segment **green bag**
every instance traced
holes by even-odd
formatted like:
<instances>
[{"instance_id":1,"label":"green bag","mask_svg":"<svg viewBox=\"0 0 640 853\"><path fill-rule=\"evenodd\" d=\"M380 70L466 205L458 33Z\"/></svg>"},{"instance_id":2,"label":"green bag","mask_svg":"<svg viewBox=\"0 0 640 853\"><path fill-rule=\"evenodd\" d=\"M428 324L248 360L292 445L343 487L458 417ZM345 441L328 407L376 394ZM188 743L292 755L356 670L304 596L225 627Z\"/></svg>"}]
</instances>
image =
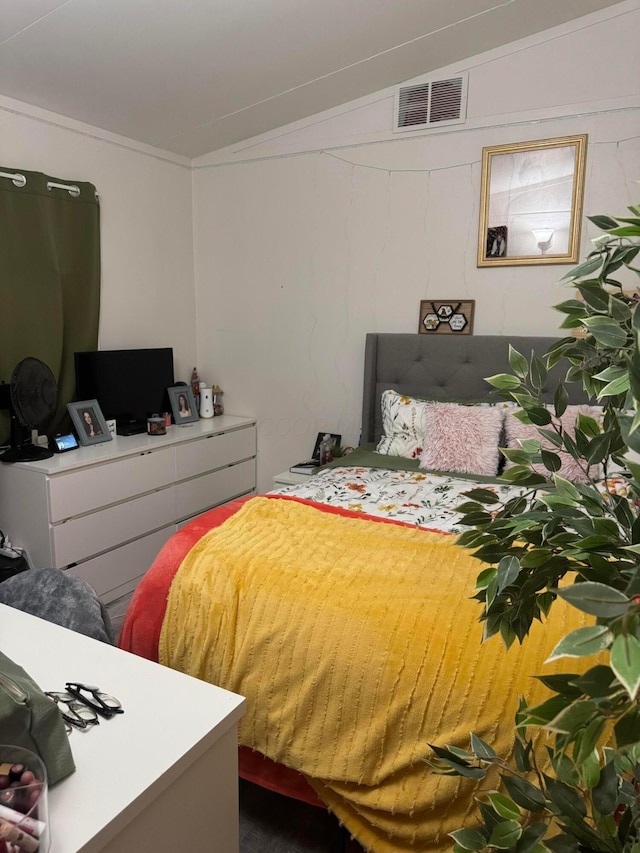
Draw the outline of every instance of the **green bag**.
<instances>
[{"instance_id":1,"label":"green bag","mask_svg":"<svg viewBox=\"0 0 640 853\"><path fill-rule=\"evenodd\" d=\"M0 743L27 748L40 756L46 766L49 785L53 785L74 771L75 765L64 723L56 704L49 699L25 670L0 651Z\"/></svg>"}]
</instances>

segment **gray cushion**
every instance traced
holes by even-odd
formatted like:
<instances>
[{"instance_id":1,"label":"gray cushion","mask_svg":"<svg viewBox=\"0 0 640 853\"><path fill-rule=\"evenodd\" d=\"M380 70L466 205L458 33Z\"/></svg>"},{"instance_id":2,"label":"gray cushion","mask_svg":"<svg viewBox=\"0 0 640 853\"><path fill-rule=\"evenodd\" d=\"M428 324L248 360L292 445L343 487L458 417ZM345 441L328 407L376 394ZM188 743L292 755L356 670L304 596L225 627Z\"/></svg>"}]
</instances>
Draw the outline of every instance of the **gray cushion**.
<instances>
[{"instance_id":1,"label":"gray cushion","mask_svg":"<svg viewBox=\"0 0 640 853\"><path fill-rule=\"evenodd\" d=\"M7 605L106 643L115 645L115 639L110 619L103 604L92 587L82 579L62 570L46 568L32 568L8 579L0 584L0 603Z\"/></svg>"}]
</instances>

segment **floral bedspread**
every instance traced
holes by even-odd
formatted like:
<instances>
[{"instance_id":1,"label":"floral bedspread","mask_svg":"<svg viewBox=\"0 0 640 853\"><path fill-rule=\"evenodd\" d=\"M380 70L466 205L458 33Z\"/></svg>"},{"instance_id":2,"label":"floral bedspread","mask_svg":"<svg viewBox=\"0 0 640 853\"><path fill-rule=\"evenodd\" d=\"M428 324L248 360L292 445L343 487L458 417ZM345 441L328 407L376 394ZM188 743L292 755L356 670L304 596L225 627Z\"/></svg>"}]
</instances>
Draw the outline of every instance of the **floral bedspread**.
<instances>
[{"instance_id":1,"label":"floral bedspread","mask_svg":"<svg viewBox=\"0 0 640 853\"><path fill-rule=\"evenodd\" d=\"M290 495L321 503L329 504L353 511L405 522L419 527L451 533L460 533L467 529L457 524L460 516L455 509L465 500L464 493L475 487L490 489L505 500L525 490L507 485L478 483L470 479L462 479L444 474L362 467L336 467L321 472L311 477L303 484L289 486L274 490L271 494Z\"/></svg>"}]
</instances>

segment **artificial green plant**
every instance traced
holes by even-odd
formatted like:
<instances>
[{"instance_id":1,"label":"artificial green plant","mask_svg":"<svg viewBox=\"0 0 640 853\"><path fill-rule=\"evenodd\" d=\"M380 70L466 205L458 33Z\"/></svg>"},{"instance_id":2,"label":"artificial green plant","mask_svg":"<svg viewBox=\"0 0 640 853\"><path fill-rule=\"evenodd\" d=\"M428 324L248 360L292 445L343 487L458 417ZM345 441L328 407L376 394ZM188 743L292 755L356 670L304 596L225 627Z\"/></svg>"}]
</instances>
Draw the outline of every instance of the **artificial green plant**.
<instances>
[{"instance_id":1,"label":"artificial green plant","mask_svg":"<svg viewBox=\"0 0 640 853\"><path fill-rule=\"evenodd\" d=\"M506 646L525 641L533 620L554 619L553 605L559 596L593 618L593 624L573 631L558 643L549 659L600 656L583 675L568 673L548 676L533 673L551 691L547 700L533 708L521 697L515 720L515 749L509 762L496 754L490 745L472 733L469 750L436 745L431 763L437 772L483 779L491 766L498 766L502 789L478 795L479 823L452 833L455 852L505 850L517 853L600 851L604 853L640 853L640 464L632 455L640 453L640 316L635 261L640 248L640 207L631 207L629 217L589 217L602 232L587 259L563 278L578 294L555 307L566 316L561 326L574 332L556 342L542 359L509 349L511 371L486 380L522 409L514 416L539 428L540 440L523 440L521 448L502 450L512 464L501 478L525 489L502 505L493 490L474 488L460 509L467 527L458 540L486 565L478 575L475 596L482 605L484 641L499 634ZM574 433L564 429L560 419L567 407L569 382L580 382L592 403L603 407L602 419L579 414ZM567 364L565 379L557 385L551 407L543 405L540 394L552 365ZM539 768L531 737L540 727L548 733L549 768ZM564 453L581 464L585 482L570 482L558 475Z\"/></svg>"}]
</instances>

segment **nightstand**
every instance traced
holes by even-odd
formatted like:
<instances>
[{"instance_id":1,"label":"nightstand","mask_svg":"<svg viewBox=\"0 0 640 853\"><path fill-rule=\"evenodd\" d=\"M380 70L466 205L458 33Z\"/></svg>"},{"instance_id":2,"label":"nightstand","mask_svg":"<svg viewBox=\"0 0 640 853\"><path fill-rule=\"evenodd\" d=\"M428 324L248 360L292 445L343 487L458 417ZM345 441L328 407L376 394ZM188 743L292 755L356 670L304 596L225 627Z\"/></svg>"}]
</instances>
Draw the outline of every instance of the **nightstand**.
<instances>
[{"instance_id":1,"label":"nightstand","mask_svg":"<svg viewBox=\"0 0 640 853\"><path fill-rule=\"evenodd\" d=\"M309 474L293 473L287 470L273 476L273 488L280 488L284 486L295 485L304 483L313 475Z\"/></svg>"}]
</instances>

